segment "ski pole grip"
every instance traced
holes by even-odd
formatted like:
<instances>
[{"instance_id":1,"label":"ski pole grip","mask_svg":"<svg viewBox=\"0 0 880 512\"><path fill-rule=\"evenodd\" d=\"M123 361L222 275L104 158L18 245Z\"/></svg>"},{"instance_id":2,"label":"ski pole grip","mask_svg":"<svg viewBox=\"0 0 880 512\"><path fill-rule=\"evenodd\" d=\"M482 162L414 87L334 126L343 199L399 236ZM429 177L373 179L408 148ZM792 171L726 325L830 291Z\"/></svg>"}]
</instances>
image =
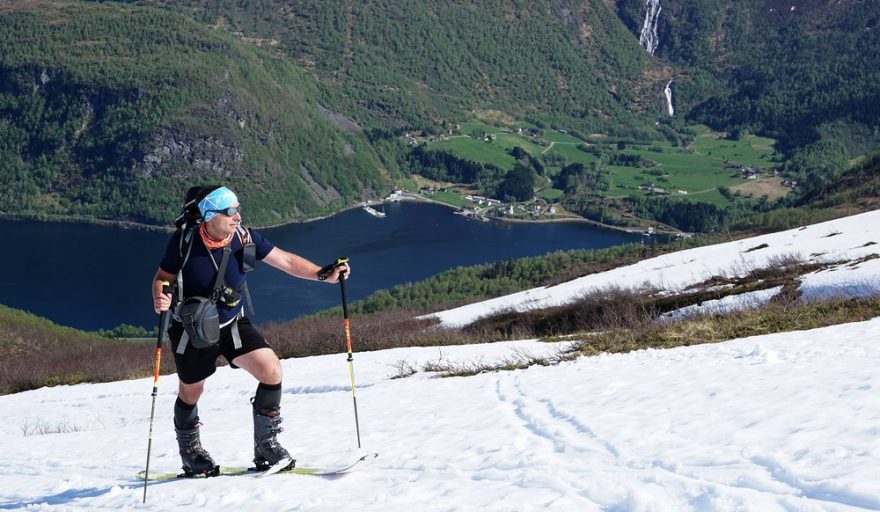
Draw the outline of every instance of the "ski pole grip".
<instances>
[{"instance_id":1,"label":"ski pole grip","mask_svg":"<svg viewBox=\"0 0 880 512\"><path fill-rule=\"evenodd\" d=\"M350 260L346 257L339 257L334 262L327 265L322 268L317 272L317 276L318 280L322 281L327 279L331 275L335 268L348 262Z\"/></svg>"},{"instance_id":2,"label":"ski pole grip","mask_svg":"<svg viewBox=\"0 0 880 512\"><path fill-rule=\"evenodd\" d=\"M157 348L161 348L168 326L168 321L169 311L165 310L160 313L159 322L159 333L157 343ZM171 292L171 284L167 281L162 281L162 293L163 295Z\"/></svg>"},{"instance_id":3,"label":"ski pole grip","mask_svg":"<svg viewBox=\"0 0 880 512\"><path fill-rule=\"evenodd\" d=\"M164 295L170 293L172 289L170 283L167 281L161 281L162 286L161 291L162 295ZM160 323L162 323L164 319L163 315L168 311L163 311L160 315Z\"/></svg>"}]
</instances>

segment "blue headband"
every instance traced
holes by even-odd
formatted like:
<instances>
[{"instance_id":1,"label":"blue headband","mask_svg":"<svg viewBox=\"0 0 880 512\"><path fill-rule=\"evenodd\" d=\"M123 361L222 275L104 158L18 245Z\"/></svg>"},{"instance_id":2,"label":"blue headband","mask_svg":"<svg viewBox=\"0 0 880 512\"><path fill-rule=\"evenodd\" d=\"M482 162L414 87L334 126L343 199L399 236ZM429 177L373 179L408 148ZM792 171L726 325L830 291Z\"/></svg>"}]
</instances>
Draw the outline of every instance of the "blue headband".
<instances>
[{"instance_id":1,"label":"blue headband","mask_svg":"<svg viewBox=\"0 0 880 512\"><path fill-rule=\"evenodd\" d=\"M210 220L217 215L217 210L222 210L233 206L239 203L237 196L232 191L225 187L221 187L208 194L198 205L199 209L202 216L206 222Z\"/></svg>"}]
</instances>

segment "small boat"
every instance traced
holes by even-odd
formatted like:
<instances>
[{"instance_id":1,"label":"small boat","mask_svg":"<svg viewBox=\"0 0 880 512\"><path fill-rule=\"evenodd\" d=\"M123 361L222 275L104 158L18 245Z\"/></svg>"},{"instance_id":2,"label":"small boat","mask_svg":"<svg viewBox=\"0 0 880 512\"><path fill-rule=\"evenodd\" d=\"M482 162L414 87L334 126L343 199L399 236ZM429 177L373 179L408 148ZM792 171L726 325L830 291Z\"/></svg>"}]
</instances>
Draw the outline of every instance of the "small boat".
<instances>
[{"instance_id":1,"label":"small boat","mask_svg":"<svg viewBox=\"0 0 880 512\"><path fill-rule=\"evenodd\" d=\"M386 213L377 210L373 208L368 205L366 205L362 208L369 214L379 218L383 218L386 217Z\"/></svg>"}]
</instances>

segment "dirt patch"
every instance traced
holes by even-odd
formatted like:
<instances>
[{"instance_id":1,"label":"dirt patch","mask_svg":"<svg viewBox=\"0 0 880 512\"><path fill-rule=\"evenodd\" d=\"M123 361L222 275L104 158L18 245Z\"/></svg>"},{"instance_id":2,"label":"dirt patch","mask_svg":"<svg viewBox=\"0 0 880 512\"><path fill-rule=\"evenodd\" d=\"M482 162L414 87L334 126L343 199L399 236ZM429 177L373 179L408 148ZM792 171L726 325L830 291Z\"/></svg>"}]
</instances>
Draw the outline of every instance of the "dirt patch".
<instances>
[{"instance_id":1,"label":"dirt patch","mask_svg":"<svg viewBox=\"0 0 880 512\"><path fill-rule=\"evenodd\" d=\"M790 188L783 186L778 178L767 179L749 180L740 185L730 187L731 191L735 193L738 191L743 195L758 198L765 195L771 200L783 197L790 192Z\"/></svg>"},{"instance_id":2,"label":"dirt patch","mask_svg":"<svg viewBox=\"0 0 880 512\"><path fill-rule=\"evenodd\" d=\"M510 115L498 110L477 110L474 112L477 119L489 125L510 127L514 125L516 120Z\"/></svg>"}]
</instances>

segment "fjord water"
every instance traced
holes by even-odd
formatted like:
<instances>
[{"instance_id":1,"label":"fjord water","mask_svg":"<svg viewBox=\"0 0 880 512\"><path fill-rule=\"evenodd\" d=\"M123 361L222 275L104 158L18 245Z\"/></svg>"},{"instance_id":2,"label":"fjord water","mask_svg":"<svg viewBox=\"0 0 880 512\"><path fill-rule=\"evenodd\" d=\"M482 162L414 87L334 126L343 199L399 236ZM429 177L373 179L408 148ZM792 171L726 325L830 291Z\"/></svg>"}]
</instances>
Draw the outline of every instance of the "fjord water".
<instances>
[{"instance_id":1,"label":"fjord water","mask_svg":"<svg viewBox=\"0 0 880 512\"><path fill-rule=\"evenodd\" d=\"M542 223L508 223L471 221L453 214L450 208L432 204L401 202L384 205L385 218L377 218L358 208L325 219L260 230L279 247L301 255L323 266L341 255L351 258L352 277L347 286L349 301L361 300L375 291L404 283L418 281L453 267L544 254L557 250L599 248L638 241L638 235L606 230L578 222ZM151 328L158 322L151 305L150 284L170 234L106 226L61 223L15 222L6 222L3 273L0 277L0 304L23 309L61 324L87 330L114 327L124 323ZM254 323L288 320L340 304L340 287L292 278L263 263L248 278L256 312Z\"/></svg>"}]
</instances>

